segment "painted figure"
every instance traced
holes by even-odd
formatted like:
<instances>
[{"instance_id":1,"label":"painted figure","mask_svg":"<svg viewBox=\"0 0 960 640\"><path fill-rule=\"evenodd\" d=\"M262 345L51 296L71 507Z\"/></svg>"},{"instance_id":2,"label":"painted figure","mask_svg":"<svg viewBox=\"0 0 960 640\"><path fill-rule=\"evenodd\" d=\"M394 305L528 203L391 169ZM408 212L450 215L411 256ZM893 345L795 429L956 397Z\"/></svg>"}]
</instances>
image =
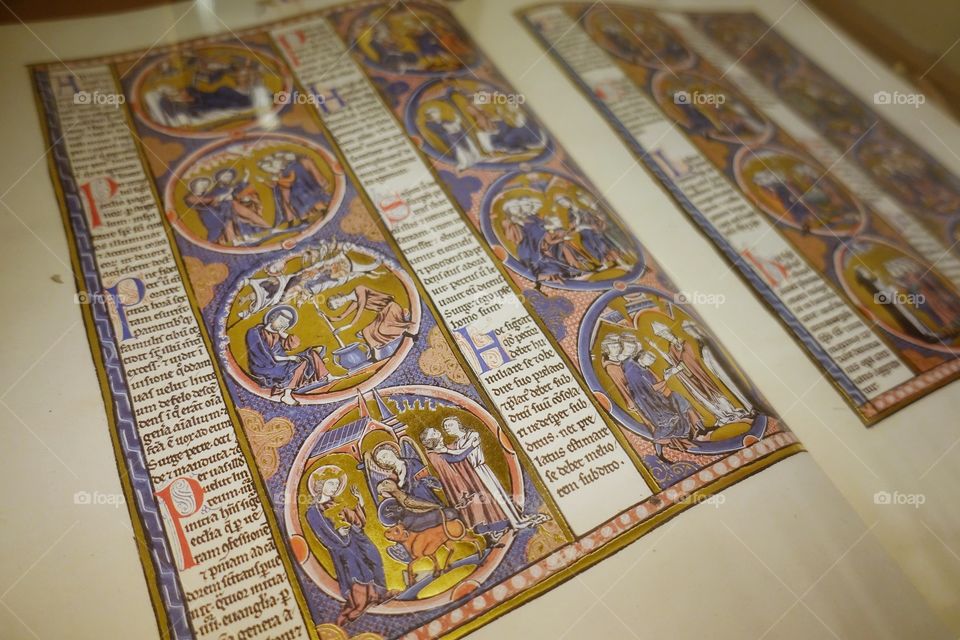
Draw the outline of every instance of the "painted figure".
<instances>
[{"instance_id":1,"label":"painted figure","mask_svg":"<svg viewBox=\"0 0 960 640\"><path fill-rule=\"evenodd\" d=\"M873 297L874 302L886 309L904 332L931 343L954 337L959 333L960 306L955 297L945 293L943 288L925 274L918 274L912 262L905 268L895 260L885 263L885 274L875 271L862 264L855 268L856 281Z\"/></svg>"},{"instance_id":2,"label":"painted figure","mask_svg":"<svg viewBox=\"0 0 960 640\"><path fill-rule=\"evenodd\" d=\"M279 151L262 158L258 163L258 167L269 176L268 180L260 179L272 188L276 212L274 222L274 228L284 225L291 227L303 224L310 216L324 210L329 202L329 183L314 161L307 156L285 151Z\"/></svg>"},{"instance_id":3,"label":"painted figure","mask_svg":"<svg viewBox=\"0 0 960 640\"><path fill-rule=\"evenodd\" d=\"M692 343L676 336L667 326L659 322L653 322L651 327L655 335L669 343L669 352L663 355L675 372L681 382L697 401L716 417L715 427L740 420L745 417L746 412L735 408L704 367ZM648 343L655 351L660 349L649 339Z\"/></svg>"},{"instance_id":4,"label":"painted figure","mask_svg":"<svg viewBox=\"0 0 960 640\"><path fill-rule=\"evenodd\" d=\"M684 320L681 326L684 331L696 339L696 347L703 362L707 369L722 382L725 387L732 393L744 408L746 415L753 415L757 412L748 396L735 381L729 370L730 368L721 350L715 346L701 327L690 320Z\"/></svg>"},{"instance_id":5,"label":"painted figure","mask_svg":"<svg viewBox=\"0 0 960 640\"><path fill-rule=\"evenodd\" d=\"M452 416L443 420L441 424L443 433L454 440L443 454L453 471L461 477L464 483L474 486L482 485L485 490L483 500L491 500L506 517L512 529L531 526L542 520L537 516L523 516L486 462L481 445L479 433L474 430L464 427L459 418Z\"/></svg>"},{"instance_id":6,"label":"painted figure","mask_svg":"<svg viewBox=\"0 0 960 640\"><path fill-rule=\"evenodd\" d=\"M548 281L574 277L581 274L580 270L565 260L573 258L557 249L550 250L551 245L556 246L565 234L557 234L557 225L548 230L545 220L538 215L542 205L539 199L531 197L511 198L503 204L504 218L502 224L507 238L516 245L517 260L528 269L538 284L542 280Z\"/></svg>"},{"instance_id":7,"label":"painted figure","mask_svg":"<svg viewBox=\"0 0 960 640\"><path fill-rule=\"evenodd\" d=\"M588 197L587 201L591 206L581 206L570 198L564 195L556 198L555 203L567 212L568 219L572 221L573 228L579 235L580 241L584 250L595 262L600 269L607 269L615 266L625 270L629 270L626 253L610 235L612 230L605 217L600 211L595 200Z\"/></svg>"},{"instance_id":8,"label":"painted figure","mask_svg":"<svg viewBox=\"0 0 960 640\"><path fill-rule=\"evenodd\" d=\"M204 176L194 178L187 187L189 191L184 200L185 204L198 213L208 241L230 246L236 246L251 243L251 237L269 227L262 215L262 207L256 191L250 187L248 171L240 180L236 180L236 170L224 169L216 174L213 180Z\"/></svg>"},{"instance_id":9,"label":"painted figure","mask_svg":"<svg viewBox=\"0 0 960 640\"><path fill-rule=\"evenodd\" d=\"M496 153L521 153L526 151L543 149L546 142L538 127L532 123L520 107L514 104L503 104L491 113L485 113L477 108L471 109L471 115L477 126L477 136L481 146L490 158L494 158ZM465 97L464 103L470 99Z\"/></svg>"},{"instance_id":10,"label":"painted figure","mask_svg":"<svg viewBox=\"0 0 960 640\"><path fill-rule=\"evenodd\" d=\"M291 307L284 305L270 310L264 317L264 322L247 330L246 338L250 375L263 386L272 389L274 395L280 395L280 401L292 406L299 403L291 394L296 389L308 384L325 381L330 375L322 359L323 350L311 347L298 354L290 354L291 350L298 348L301 340L288 332L297 322L297 312Z\"/></svg>"},{"instance_id":11,"label":"painted figure","mask_svg":"<svg viewBox=\"0 0 960 640\"><path fill-rule=\"evenodd\" d=\"M440 139L446 148L446 153L452 155L456 163L458 170L464 170L481 160L481 154L475 143L465 128L463 119L457 115L445 120L440 109L436 107L431 107L425 110L426 121L425 127Z\"/></svg>"},{"instance_id":12,"label":"painted figure","mask_svg":"<svg viewBox=\"0 0 960 640\"><path fill-rule=\"evenodd\" d=\"M392 295L378 291L359 284L352 292L330 297L327 303L330 308L340 313L329 317L330 323L339 322L349 317L351 324L357 321L366 310L376 314L373 320L359 331L358 335L375 351L380 350L408 333L413 326L409 311L400 306Z\"/></svg>"},{"instance_id":13,"label":"painted figure","mask_svg":"<svg viewBox=\"0 0 960 640\"><path fill-rule=\"evenodd\" d=\"M147 109L155 121L168 126L188 126L225 118L250 110L254 107L254 93L259 87L263 87L261 76L266 69L254 59L237 55L228 62L193 54L186 54L175 65L168 59L158 69L161 80L155 89L144 95ZM181 73L186 75L186 81L174 78Z\"/></svg>"},{"instance_id":14,"label":"painted figure","mask_svg":"<svg viewBox=\"0 0 960 640\"><path fill-rule=\"evenodd\" d=\"M358 618L366 609L386 599L388 595L383 562L378 549L365 532L366 518L363 498L357 487L351 484L350 490L357 503L354 507L342 507L337 515L344 524L339 525L325 513L335 505L337 497L342 493L347 481L342 471L330 465L325 465L314 471L307 482L315 503L307 510L307 520L314 533L330 555L341 595L345 601L337 617L337 624L341 626Z\"/></svg>"},{"instance_id":15,"label":"painted figure","mask_svg":"<svg viewBox=\"0 0 960 640\"><path fill-rule=\"evenodd\" d=\"M427 453L427 457L437 476L446 495L468 526L478 534L489 534L494 538L498 538L510 523L507 514L492 497L487 487L472 467L456 467L455 463L466 458L470 453L453 454L446 446L443 435L437 428L429 427L421 433L420 439Z\"/></svg>"},{"instance_id":16,"label":"painted figure","mask_svg":"<svg viewBox=\"0 0 960 640\"><path fill-rule=\"evenodd\" d=\"M667 445L679 450L687 450L692 440L704 437L706 432L702 420L687 399L667 387L668 374L663 380L650 368L656 361L655 353L641 350L635 337L630 334L608 334L601 342L601 352L603 356L603 367L622 397L629 410L639 415L649 430L657 457L670 464L663 452L663 446Z\"/></svg>"}]
</instances>

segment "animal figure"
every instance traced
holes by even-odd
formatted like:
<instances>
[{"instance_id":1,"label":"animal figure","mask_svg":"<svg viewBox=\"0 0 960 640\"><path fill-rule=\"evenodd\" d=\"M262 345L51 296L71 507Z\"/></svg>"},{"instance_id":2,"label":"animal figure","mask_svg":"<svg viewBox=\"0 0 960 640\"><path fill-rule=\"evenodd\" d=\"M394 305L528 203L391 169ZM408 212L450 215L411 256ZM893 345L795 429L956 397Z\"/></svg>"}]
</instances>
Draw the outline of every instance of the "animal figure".
<instances>
[{"instance_id":1,"label":"animal figure","mask_svg":"<svg viewBox=\"0 0 960 640\"><path fill-rule=\"evenodd\" d=\"M388 528L384 534L387 540L400 544L406 549L409 559L404 575L406 586L411 586L415 580L413 565L422 558L430 559L433 567L433 576L438 577L443 569L437 557L437 553L441 548L447 551L446 561L449 561L450 543L463 540L473 545L479 557L482 553L480 542L454 513L439 504L415 498L405 493L393 479L385 479L378 486L378 494L383 497L393 498L403 510L416 514L430 514L438 517L432 520L438 524L414 531L409 528L402 517L398 523ZM408 522L427 523L427 518L406 519Z\"/></svg>"},{"instance_id":2,"label":"animal figure","mask_svg":"<svg viewBox=\"0 0 960 640\"><path fill-rule=\"evenodd\" d=\"M445 516L441 524L419 532L413 532L407 529L404 525L399 523L387 529L384 534L387 540L402 544L409 554L411 558L404 573L405 584L409 587L414 583L415 575L413 569L414 563L423 558L428 558L433 564L433 578L439 577L444 567L437 558L437 553L441 548L448 551L447 560L449 560L449 543L465 539L476 548L478 556L482 553L480 544L459 519L447 520Z\"/></svg>"}]
</instances>

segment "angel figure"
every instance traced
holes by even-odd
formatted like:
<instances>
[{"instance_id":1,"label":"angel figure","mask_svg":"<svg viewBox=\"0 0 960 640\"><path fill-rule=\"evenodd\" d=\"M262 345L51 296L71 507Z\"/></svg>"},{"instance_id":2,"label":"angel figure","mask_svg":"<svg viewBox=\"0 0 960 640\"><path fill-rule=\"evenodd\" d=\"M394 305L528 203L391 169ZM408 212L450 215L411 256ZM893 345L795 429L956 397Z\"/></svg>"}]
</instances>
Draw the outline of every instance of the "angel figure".
<instances>
[{"instance_id":1,"label":"angel figure","mask_svg":"<svg viewBox=\"0 0 960 640\"><path fill-rule=\"evenodd\" d=\"M416 446L409 437L403 436L398 443L390 441L381 443L364 455L364 468L370 490L377 500L381 523L388 527L400 524L409 532L421 532L442 524L444 520L459 520L457 512L448 508L437 493L441 484L431 475ZM400 543L387 548L387 554L399 562L410 562L409 554Z\"/></svg>"}]
</instances>

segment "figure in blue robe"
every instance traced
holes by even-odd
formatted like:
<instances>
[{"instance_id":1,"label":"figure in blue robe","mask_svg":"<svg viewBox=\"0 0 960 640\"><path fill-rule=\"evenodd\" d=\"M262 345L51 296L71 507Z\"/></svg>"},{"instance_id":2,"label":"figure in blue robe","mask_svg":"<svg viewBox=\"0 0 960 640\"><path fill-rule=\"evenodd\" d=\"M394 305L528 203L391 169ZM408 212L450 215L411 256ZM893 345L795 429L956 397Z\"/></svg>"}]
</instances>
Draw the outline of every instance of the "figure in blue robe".
<instances>
[{"instance_id":1,"label":"figure in blue robe","mask_svg":"<svg viewBox=\"0 0 960 640\"><path fill-rule=\"evenodd\" d=\"M385 572L379 550L364 531L365 518L362 507L341 510L341 514L347 525L339 529L324 513L324 503L318 503L310 506L307 512L307 521L317 538L330 555L340 592L345 601L336 623L341 626L359 617L369 606L383 600L387 594Z\"/></svg>"},{"instance_id":2,"label":"figure in blue robe","mask_svg":"<svg viewBox=\"0 0 960 640\"><path fill-rule=\"evenodd\" d=\"M678 441L689 440L695 427L690 421L691 405L680 393L672 392L666 395L654 387L660 381L651 369L642 365L634 358L629 358L621 364L627 389L640 414L646 419L658 458L664 459L662 448L663 443L677 444L680 448L684 448Z\"/></svg>"},{"instance_id":3,"label":"figure in blue robe","mask_svg":"<svg viewBox=\"0 0 960 640\"><path fill-rule=\"evenodd\" d=\"M386 507L386 515L398 522L411 532L419 532L441 525L444 518L453 519L457 518L457 512L446 508L435 492L442 487L437 479L425 472L426 466L413 449L409 449L406 444L404 455L382 457L376 462L391 474L388 478L395 483L396 490L389 484L383 485L377 480L376 491L380 496L394 498ZM388 488L389 493L384 493L384 488Z\"/></svg>"},{"instance_id":4,"label":"figure in blue robe","mask_svg":"<svg viewBox=\"0 0 960 640\"><path fill-rule=\"evenodd\" d=\"M437 37L428 29L425 29L414 35L414 41L418 50L423 57L441 56L447 53L447 51Z\"/></svg>"},{"instance_id":5,"label":"figure in blue robe","mask_svg":"<svg viewBox=\"0 0 960 640\"><path fill-rule=\"evenodd\" d=\"M817 216L805 200L804 197L797 194L787 185L777 180L764 185L765 189L774 195L784 209L795 221L798 224L805 229L809 229L812 222L817 220Z\"/></svg>"},{"instance_id":6,"label":"figure in blue robe","mask_svg":"<svg viewBox=\"0 0 960 640\"><path fill-rule=\"evenodd\" d=\"M521 228L521 239L517 246L517 257L520 262L529 268L537 282L543 277L555 276L571 277L575 274L575 270L563 262L544 253L543 248L544 240L548 232L543 219L535 215L531 215L526 218Z\"/></svg>"},{"instance_id":7,"label":"figure in blue robe","mask_svg":"<svg viewBox=\"0 0 960 640\"><path fill-rule=\"evenodd\" d=\"M541 136L535 125L525 124L521 126L513 126L501 119L497 124L497 131L491 135L490 140L492 146L499 150L514 153L518 153L542 146Z\"/></svg>"},{"instance_id":8,"label":"figure in blue robe","mask_svg":"<svg viewBox=\"0 0 960 640\"><path fill-rule=\"evenodd\" d=\"M190 192L184 198L185 204L196 211L206 232L206 241L223 244L233 244L235 237L235 228L231 197L223 198L223 196L233 194L234 186L228 182L220 181L215 182L212 187L204 189L201 184L210 184L210 180L204 176L193 180L190 184Z\"/></svg>"},{"instance_id":9,"label":"figure in blue robe","mask_svg":"<svg viewBox=\"0 0 960 640\"><path fill-rule=\"evenodd\" d=\"M616 260L621 254L619 247L606 233L607 222L598 212L580 208L571 204L570 212L580 236L582 247L587 254L602 266Z\"/></svg>"},{"instance_id":10,"label":"figure in blue robe","mask_svg":"<svg viewBox=\"0 0 960 640\"><path fill-rule=\"evenodd\" d=\"M291 224L300 224L306 219L319 207L329 202L329 197L321 176L315 166L311 167L306 163L313 162L301 156L288 158L282 174L277 178L272 190L276 209L279 215L275 216L274 227L285 221Z\"/></svg>"},{"instance_id":11,"label":"figure in blue robe","mask_svg":"<svg viewBox=\"0 0 960 640\"><path fill-rule=\"evenodd\" d=\"M252 108L252 101L249 95L244 94L229 86L221 86L209 91L205 91L189 85L185 90L191 99L188 110L189 114L193 116L202 116L205 112L225 109L240 110Z\"/></svg>"},{"instance_id":12,"label":"figure in blue robe","mask_svg":"<svg viewBox=\"0 0 960 640\"><path fill-rule=\"evenodd\" d=\"M687 119L689 124L687 125L690 130L700 135L705 135L716 130L714 124L705 116L700 111L697 107L689 102L690 93L687 93L688 100L684 102L677 102L677 96L682 94L678 91L674 96L674 101L677 108Z\"/></svg>"},{"instance_id":13,"label":"figure in blue robe","mask_svg":"<svg viewBox=\"0 0 960 640\"><path fill-rule=\"evenodd\" d=\"M290 202L296 216L302 219L307 217L318 205L328 203L329 197L324 187L317 178L315 173L307 168L302 157L297 157L287 168L292 172L294 180L290 190Z\"/></svg>"},{"instance_id":14,"label":"figure in blue robe","mask_svg":"<svg viewBox=\"0 0 960 640\"><path fill-rule=\"evenodd\" d=\"M385 67L393 69L404 70L408 67L416 65L418 59L416 55L411 52L402 51L391 43L384 43L375 38L370 41L370 46L376 55L379 64Z\"/></svg>"},{"instance_id":15,"label":"figure in blue robe","mask_svg":"<svg viewBox=\"0 0 960 640\"><path fill-rule=\"evenodd\" d=\"M187 206L197 211L206 233L205 239L210 242L218 243L222 241L227 229L227 224L230 220L229 216L224 214L224 203L229 207L229 202L218 202L216 198L224 192L215 188L201 195L189 194L185 197L184 201Z\"/></svg>"},{"instance_id":16,"label":"figure in blue robe","mask_svg":"<svg viewBox=\"0 0 960 640\"><path fill-rule=\"evenodd\" d=\"M284 402L291 400L289 391L324 379L330 374L322 360L322 352L314 347L298 354L287 353L299 346L299 338L284 332L296 322L296 314L290 306L280 306L267 313L263 323L250 328L246 334L246 345L248 352L248 366L251 376L264 387L284 392Z\"/></svg>"},{"instance_id":17,"label":"figure in blue robe","mask_svg":"<svg viewBox=\"0 0 960 640\"><path fill-rule=\"evenodd\" d=\"M454 132L447 131L443 120L432 120L428 119L424 126L438 138L446 148L446 155L458 160L459 156L471 156L475 154L475 150L472 145L472 141L466 132L460 129Z\"/></svg>"}]
</instances>

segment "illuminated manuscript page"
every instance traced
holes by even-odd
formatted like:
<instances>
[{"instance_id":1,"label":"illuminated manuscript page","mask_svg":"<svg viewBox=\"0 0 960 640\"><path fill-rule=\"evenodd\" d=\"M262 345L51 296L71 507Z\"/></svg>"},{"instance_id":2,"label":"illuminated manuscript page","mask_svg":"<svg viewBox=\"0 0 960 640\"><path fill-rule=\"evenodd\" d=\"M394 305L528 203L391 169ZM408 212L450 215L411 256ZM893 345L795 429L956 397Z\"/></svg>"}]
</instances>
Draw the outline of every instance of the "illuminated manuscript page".
<instances>
[{"instance_id":1,"label":"illuminated manuscript page","mask_svg":"<svg viewBox=\"0 0 960 640\"><path fill-rule=\"evenodd\" d=\"M785 393L818 427L804 437L817 458L909 573L931 602L957 627L957 568L950 543L959 527L947 497L958 476L949 461L957 440L944 416L951 415L951 391L937 392L904 418L891 413L951 380L956 362L955 323L950 314L925 316L937 333L910 333L910 314L888 313L884 300L902 301L909 287L891 295L869 289L871 268L884 280L908 271L938 281L928 301L956 306L956 227L960 209L955 122L943 116L926 97L870 64L871 57L841 39L823 20L800 5L738 11L691 4L666 13L656 7L604 6L587 16L548 51L562 64L566 76L586 91L635 160L668 190L693 225L730 261L721 279L740 274L867 424L882 419L882 427L868 436L846 421L845 411L824 411L824 401L803 394L808 384L794 377L802 363L795 355L770 356L757 336L744 336L740 345L763 356L765 372L782 384ZM690 81L695 103L716 95L731 99L718 110L732 113L751 104L763 106L756 137L733 120L720 119L714 132L684 117L686 92L678 85L667 99L672 81ZM647 50L632 58L613 43L622 19L663 47L671 72L642 64ZM814 204L818 192L833 194L810 208L815 215L804 221L805 204L778 211L774 193L808 170L818 177L809 188L793 185ZM884 391L878 377L896 378L896 365L870 350L880 346L887 354L901 353L909 360L910 379L905 385ZM549 31L555 5L526 9L531 33ZM860 405L850 381L870 386ZM889 246L891 254L870 257L870 246ZM921 558L905 550L921 546L931 551ZM869 327L869 332L838 330L841 325ZM912 296L918 307L928 302L927 296ZM813 314L828 298L835 301ZM688 161L697 171L681 170ZM892 508L891 500L909 508Z\"/></svg>"},{"instance_id":2,"label":"illuminated manuscript page","mask_svg":"<svg viewBox=\"0 0 960 640\"><path fill-rule=\"evenodd\" d=\"M47 26L56 56L67 60L140 47L134 54L39 66L31 70L47 144L31 119L10 110L9 139L49 153L56 194L38 163L8 169L10 262L47 287L51 259L76 272L80 293L55 289L41 301L9 284L21 307L4 313L32 337L13 346L6 408L19 444L57 485L57 495L26 487L4 603L15 635L149 636L240 637L458 636L467 633L552 637L584 633L713 635L816 634L940 637L942 628L874 536L879 511L864 524L842 499L866 485L846 450L832 482L797 444L796 431L824 441L853 417L814 373L786 389L808 364L733 276L720 285L724 265L626 153L501 3L457 5L464 32L440 5L355 4L278 23L287 9L243 7L144 12L144 23L179 21L175 40L227 33L187 44L179 57L163 46L143 54L161 33L116 30L116 19ZM381 48L380 18L417 43L419 56ZM51 57L36 40L8 76L29 101L20 64ZM456 117L483 130L472 146L457 138ZM107 409L104 416L84 343L89 339ZM690 596L667 605L667 592L701 593L693 616ZM44 614L53 603L77 612L70 620ZM900 479L881 466L875 490ZM25 485L23 465L10 465L11 484ZM651 420L657 407L675 420Z\"/></svg>"}]
</instances>

